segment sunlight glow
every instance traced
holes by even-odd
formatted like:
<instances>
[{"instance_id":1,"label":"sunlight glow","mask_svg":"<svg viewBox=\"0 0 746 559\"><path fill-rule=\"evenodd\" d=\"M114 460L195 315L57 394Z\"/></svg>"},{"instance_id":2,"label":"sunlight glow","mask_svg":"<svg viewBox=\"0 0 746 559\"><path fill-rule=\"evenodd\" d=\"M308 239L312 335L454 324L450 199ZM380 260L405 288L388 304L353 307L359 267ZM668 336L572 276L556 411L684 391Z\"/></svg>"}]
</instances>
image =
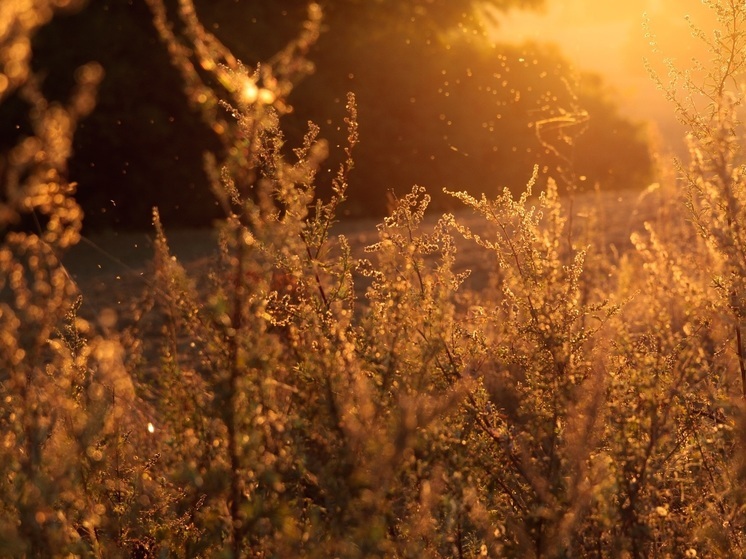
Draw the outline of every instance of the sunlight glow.
<instances>
[{"instance_id":1,"label":"sunlight glow","mask_svg":"<svg viewBox=\"0 0 746 559\"><path fill-rule=\"evenodd\" d=\"M575 64L579 72L597 72L612 87L624 113L633 118L654 121L665 135L680 138L681 132L664 96L657 90L644 65L645 58L656 62L665 57L685 64L693 57L703 58L703 44L693 39L689 26L682 14L688 13L695 24L705 29L712 28L713 12L700 2L687 2L686 12L682 12L681 0L631 0L623 3L588 0L565 0L547 3L543 11L515 11L497 15L498 25L491 34L497 42L554 44ZM650 31L655 37L648 36L643 24L646 17L650 25ZM664 56L653 52L652 41Z\"/></svg>"},{"instance_id":2,"label":"sunlight glow","mask_svg":"<svg viewBox=\"0 0 746 559\"><path fill-rule=\"evenodd\" d=\"M276 101L276 95L272 91L268 89L263 88L258 91L257 100L260 104L266 105L270 105Z\"/></svg>"},{"instance_id":3,"label":"sunlight glow","mask_svg":"<svg viewBox=\"0 0 746 559\"><path fill-rule=\"evenodd\" d=\"M255 82L249 79L247 79L241 90L242 99L249 104L254 103L257 99L259 92L259 90Z\"/></svg>"}]
</instances>

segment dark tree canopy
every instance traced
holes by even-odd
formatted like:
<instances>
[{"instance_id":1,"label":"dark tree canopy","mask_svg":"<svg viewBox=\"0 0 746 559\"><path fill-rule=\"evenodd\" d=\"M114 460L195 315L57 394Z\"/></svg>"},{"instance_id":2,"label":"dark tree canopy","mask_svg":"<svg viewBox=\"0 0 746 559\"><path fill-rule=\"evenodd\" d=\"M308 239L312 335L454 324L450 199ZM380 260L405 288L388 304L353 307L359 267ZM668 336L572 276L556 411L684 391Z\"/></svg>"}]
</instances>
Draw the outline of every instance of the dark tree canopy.
<instances>
[{"instance_id":1,"label":"dark tree canopy","mask_svg":"<svg viewBox=\"0 0 746 559\"><path fill-rule=\"evenodd\" d=\"M419 25L437 31L446 31L460 23L467 22L480 27L479 15L488 16L493 11L503 11L513 8L535 8L544 4L543 0L422 0L404 2L395 0L330 0L321 3L330 20L338 22L354 20L367 20L367 23L388 26L395 26L414 21Z\"/></svg>"},{"instance_id":2,"label":"dark tree canopy","mask_svg":"<svg viewBox=\"0 0 746 559\"><path fill-rule=\"evenodd\" d=\"M346 210L350 215L383 213L388 191L407 192L415 182L428 188L442 207L450 199L440 194L442 188L492 194L506 186L522 190L535 162L556 176L572 161L572 175L585 178L580 187L598 182L605 187L635 187L645 182L651 166L640 127L620 117L599 81L572 77L569 65L557 52L544 48L493 45L485 29L490 10L538 7L542 0L492 0L485 2L442 0L327 0L320 3L324 11L324 32L309 55L317 70L297 86L290 99L294 112L283 119L289 149L298 145L310 120L318 123L333 148L328 168L334 169L341 155L333 147L344 142L345 95L352 90L358 97L361 141L354 155L356 162ZM99 60L106 71L97 109L76 136L76 152L70 166L71 178L80 182L78 197L87 214L87 226L149 226L151 206L158 205L166 224L207 225L219 213L202 170L202 152L220 149L213 133L186 104L182 83L152 25L152 15L142 0L90 2L79 14L58 18L36 37L34 58L50 96L65 97L71 86L72 69L90 60ZM198 14L204 24L250 68L270 57L299 32L306 14L306 1L260 2L253 0L195 0ZM535 123L558 117L569 119L585 110L591 116L573 146L546 146L537 135ZM22 125L7 111L0 115L5 130ZM321 175L319 193L328 192L331 177ZM170 5L177 32L179 27L175 0Z\"/></svg>"}]
</instances>

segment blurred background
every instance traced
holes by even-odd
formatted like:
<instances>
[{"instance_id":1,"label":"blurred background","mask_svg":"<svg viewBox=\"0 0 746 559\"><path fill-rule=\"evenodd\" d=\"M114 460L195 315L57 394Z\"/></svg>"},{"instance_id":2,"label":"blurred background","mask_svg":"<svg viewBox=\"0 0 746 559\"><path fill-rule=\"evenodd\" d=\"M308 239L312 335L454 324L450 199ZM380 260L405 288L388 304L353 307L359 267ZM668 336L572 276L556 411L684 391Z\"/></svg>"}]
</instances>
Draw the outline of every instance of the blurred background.
<instances>
[{"instance_id":1,"label":"blurred background","mask_svg":"<svg viewBox=\"0 0 746 559\"><path fill-rule=\"evenodd\" d=\"M327 194L344 146L346 92L357 94L361 141L354 154L356 163L343 217L382 216L392 196L408 192L414 183L427 187L438 210L454 205L442 188L494 195L505 187L522 192L535 164L539 164L542 180L553 175L563 190L642 189L653 179L654 151L681 151L680 133L670 108L647 74L642 58L649 55L658 69L664 55L685 59L693 55L683 9L697 16L699 1L631 0L622 4L584 0L409 0L328 0L322 3L325 31L309 55L317 70L297 86L290 99L294 112L282 118L289 151L299 144L310 120L318 124L333 149L325 172L319 176L319 195ZM181 81L152 25L152 16L144 0L95 0L78 10L58 15L36 34L33 45L35 70L43 77L43 91L52 99L66 99L74 85L74 69L90 60L100 61L106 72L96 109L75 135L75 152L69 168L70 179L79 182L77 198L84 210L88 229L136 229L150 227L152 205L159 206L165 225L208 226L220 215L203 170L203 152L221 149L212 132L187 105ZM194 0L202 22L250 68L270 57L299 32L307 12L304 0ZM0 106L0 153L28 133L27 106L13 96ZM647 11L656 40L643 29L643 13ZM178 30L175 0L170 6Z\"/></svg>"}]
</instances>

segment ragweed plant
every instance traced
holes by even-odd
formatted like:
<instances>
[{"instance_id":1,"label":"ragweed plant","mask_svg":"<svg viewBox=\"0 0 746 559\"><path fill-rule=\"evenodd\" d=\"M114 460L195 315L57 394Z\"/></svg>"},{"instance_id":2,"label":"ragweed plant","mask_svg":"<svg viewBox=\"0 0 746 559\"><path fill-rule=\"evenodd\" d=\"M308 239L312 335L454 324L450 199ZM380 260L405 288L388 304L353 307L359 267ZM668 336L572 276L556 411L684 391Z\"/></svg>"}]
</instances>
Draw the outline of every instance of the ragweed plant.
<instances>
[{"instance_id":1,"label":"ragweed plant","mask_svg":"<svg viewBox=\"0 0 746 559\"><path fill-rule=\"evenodd\" d=\"M7 98L27 82L32 73L30 67L32 56L31 40L36 31L41 27L49 23L55 13L65 8L73 10L78 8L85 4L85 0L74 0L63 3L45 0L15 0L4 3L0 13L0 66L0 102Z\"/></svg>"},{"instance_id":2,"label":"ragweed plant","mask_svg":"<svg viewBox=\"0 0 746 559\"><path fill-rule=\"evenodd\" d=\"M263 127L261 123L281 116L291 110L287 98L296 83L313 71L313 65L306 55L320 34L321 10L318 4L310 2L307 20L297 38L270 59L259 64L254 68L247 68L217 37L202 26L192 0L179 0L178 12L184 33L177 33L168 17L168 12L162 0L146 0L153 13L155 27L168 50L174 65L182 75L185 93L189 101L220 140L222 151L217 154L206 153L206 169L212 180L213 190L224 207L232 201L237 201L232 187L227 197L222 176L228 171L231 183L245 197L258 181L258 147ZM257 190L255 196L263 195Z\"/></svg>"},{"instance_id":3,"label":"ragweed plant","mask_svg":"<svg viewBox=\"0 0 746 559\"><path fill-rule=\"evenodd\" d=\"M736 112L740 103L744 12L741 3L725 1L705 2L714 12L721 27L709 35L692 24L693 35L708 44L713 61L682 72L668 61L668 83L653 75L689 130L690 166L677 163L694 229L683 223L669 223L657 228L648 224L647 233L633 236L636 252L621 263L619 281L624 293L636 292L616 328L611 374L609 439L615 482L616 503L607 513L616 519L606 537L636 558L668 553L710 556L742 556L742 524L736 512L743 498L736 481L742 452L735 440L742 418L735 397L743 381L740 305L743 278L741 230L741 177L738 142L741 131ZM707 486L706 499L697 493ZM634 258L642 266L631 268Z\"/></svg>"},{"instance_id":4,"label":"ragweed plant","mask_svg":"<svg viewBox=\"0 0 746 559\"><path fill-rule=\"evenodd\" d=\"M157 395L173 445L171 473L191 487L183 506L202 501L194 522L204 535L189 553L226 552L237 558L250 552L289 555L364 557L445 549L444 543L427 544L410 539L413 529L438 538L418 507L421 486L407 487L406 480L427 479L427 459L416 459L426 428L453 407L462 385L443 376L448 363L447 344L453 336L451 296L461 279L450 272L454 246L442 225L432 235L417 233L427 200L417 200L417 191L402 201L381 228L381 241L370 249L380 257L379 266L363 266L362 273L374 278L365 309L356 309L353 276L356 268L346 239L329 236L337 208L344 200L357 132L354 96L348 97L348 145L328 202L314 201L314 175L327 150L312 124L292 163L279 127L288 91L268 79L294 60L284 55L251 73L237 63L234 68L201 58L202 69L213 69L227 92L221 107L229 111L233 142L218 174L216 190L228 216L220 227L220 246L208 296L198 293L194 282L168 253L166 239L158 222L157 267L170 341L162 353L170 375L159 375ZM182 18L204 45L213 41L189 21L194 8L182 1ZM246 88L259 77L271 95L246 96ZM172 53L180 51L166 25L158 24ZM437 268L424 264L427 255L442 254ZM180 56L173 57L181 68L193 68ZM308 29L318 24L314 6Z\"/></svg>"},{"instance_id":5,"label":"ragweed plant","mask_svg":"<svg viewBox=\"0 0 746 559\"><path fill-rule=\"evenodd\" d=\"M91 441L82 433L96 414L88 415L78 403L84 376L61 344L50 343L74 302L74 287L60 264L58 252L76 241L82 214L70 196L73 188L63 177L76 120L89 112L101 69L93 65L81 70L81 88L67 107L47 103L29 70L30 41L33 31L52 17L53 5L45 2L37 17L22 17L28 7L14 1L5 5L0 19L4 32L0 37L3 67L0 77L0 98L18 89L32 106L31 119L35 135L25 139L2 158L3 198L0 207L0 227L4 234L0 255L0 390L2 394L2 495L1 531L4 547L14 554L36 557L71 550L79 538L75 525L90 523L94 512L82 504L80 488L75 482L81 466L78 455L69 445L70 440L84 444ZM36 210L49 219L38 235L7 232L7 228L24 214Z\"/></svg>"},{"instance_id":6,"label":"ragweed plant","mask_svg":"<svg viewBox=\"0 0 746 559\"><path fill-rule=\"evenodd\" d=\"M225 218L216 225L216 252L203 275L193 274L174 257L156 209L154 277L137 325L155 325L139 344L124 344L133 332L98 333L79 316L80 298L59 257L80 238L82 216L64 172L75 124L91 110L102 69L93 63L78 70L78 87L67 105L48 103L28 69L24 38L0 33L4 91L14 90L29 103L33 134L3 156L0 275L0 550L11 557L509 557L564 558L731 557L743 555L744 464L742 403L743 193L738 124L744 9L738 2L709 2L727 30L708 38L717 62L698 86L692 74L684 74L685 91L705 94L706 107L667 91L691 129L692 164L681 168L695 227L674 220L670 211L632 237L633 250L604 261L605 247L582 247L552 179L541 195L533 196L536 175L517 199L507 190L493 199L453 193L481 222L448 215L432 221L426 214L430 196L419 186L393 203L364 259L356 259L346 237L334 235L337 210L345 201L358 135L355 96L347 97L347 145L328 200L318 200L316 188L328 147L312 123L301 145L289 150L281 128L292 86L312 66L305 56L320 31L320 8L313 4L298 39L269 61L249 70L203 27L190 0L179 0L180 26L171 25L161 0L149 0L156 26L184 79L188 97L223 141L221 152L205 157ZM466 293L456 246L474 242L494 271L486 289ZM51 2L38 17L7 28L29 34L53 12ZM25 213L39 218L36 234L10 231ZM19 13L20 1L0 7L0 24ZM8 71L8 52L20 63Z\"/></svg>"},{"instance_id":7,"label":"ragweed plant","mask_svg":"<svg viewBox=\"0 0 746 559\"><path fill-rule=\"evenodd\" d=\"M466 362L464 373L479 379L481 388L470 397L468 413L475 426L467 443L479 449L468 457L487 510L494 511L493 518L505 552L512 556L553 557L572 555L582 542L576 538L593 502L594 485L599 483L594 457L599 447L604 381L596 366L601 357L594 348L602 325L616 309L605 304L591 305L580 301L584 251L566 251L566 224L552 180L546 193L541 194L538 207L529 203L533 181L517 200L507 190L494 200L475 199L464 193L454 194L486 220L492 232L489 237L454 222L453 227L478 244L499 264L501 284L491 303L472 308L471 336L480 340L481 349Z\"/></svg>"},{"instance_id":8,"label":"ragweed plant","mask_svg":"<svg viewBox=\"0 0 746 559\"><path fill-rule=\"evenodd\" d=\"M709 64L697 64L690 71L680 71L672 65L669 73L673 78L665 90L676 107L679 118L689 129L690 160L688 167L681 165L680 170L687 193L687 204L695 226L706 247L708 294L718 310L714 318L722 340L732 349L722 352L720 363L723 381L721 391L716 393L727 418L725 436L714 437L715 445L702 445L699 454L708 473L711 490L719 496L705 511L704 537L712 542L712 553L724 556L743 553L743 523L736 512L743 503L742 479L743 447L737 441L737 433L742 427L741 407L734 407L727 396L735 396L739 376L741 394L746 394L746 366L743 328L745 263L744 225L746 201L742 149L743 127L740 117L744 91L744 49L746 13L742 4L730 1L707 2L716 17L719 28L709 35L692 24L692 34L706 45L711 59ZM727 447L726 459L717 459Z\"/></svg>"},{"instance_id":9,"label":"ragweed plant","mask_svg":"<svg viewBox=\"0 0 746 559\"><path fill-rule=\"evenodd\" d=\"M215 175L215 190L227 214L220 228L220 248L209 297L198 294L182 270L168 255L165 236L159 227L157 267L174 342L164 353L175 378L164 378L162 408L174 434L175 452L184 459L176 473L181 479L194 481L187 502L197 503L203 490L208 495L195 518L198 526L211 536L202 538L194 552L225 550L236 558L247 550L273 550L280 555L299 553L309 540L327 546L330 533L316 525L349 513L326 500L339 498L339 491L324 488L335 466L312 456L324 450L324 438L314 434L318 428L333 438L341 431L336 414L328 432L322 427L328 414L342 407L335 397L337 376L353 365L349 325L353 313L350 252L344 240L330 244L329 235L336 206L344 199L352 148L357 140L354 97L349 97L349 155L334 180L332 201L314 204L314 176L326 153L326 143L318 138L318 127L310 126L303 146L295 150L296 163L289 163L279 125L297 67L307 67L298 51L308 47L318 29L318 7L312 4L308 25L296 44L250 73L198 25L191 2L181 2L181 14L203 69L213 73L227 97L206 108L227 110L228 120L223 124L208 111L208 118L227 135L226 156ZM177 64L188 75L187 84L201 80L165 21L163 4L152 2L157 25ZM213 98L198 86L187 88L201 105ZM181 349L175 339L181 332L194 341ZM186 397L193 417L184 422L182 397ZM317 499L301 495L317 493ZM180 383L183 390L170 391Z\"/></svg>"},{"instance_id":10,"label":"ragweed plant","mask_svg":"<svg viewBox=\"0 0 746 559\"><path fill-rule=\"evenodd\" d=\"M92 111L103 69L93 62L76 70L77 85L67 104L52 103L43 96L38 79L29 70L31 34L52 17L58 3L10 1L0 9L0 99L13 91L27 102L32 132L0 159L3 195L0 205L0 230L3 234L0 259L0 396L3 402L0 417L0 494L0 548L12 557L126 556L149 547L168 516L156 516L155 508L168 501L167 492L149 475L155 457L132 380L126 368L123 348L116 338L106 340L96 335L77 312L81 305L76 286L60 261L63 252L79 241L83 214L73 197L75 186L66 177L76 123ZM22 218L31 216L37 227L34 233L12 231Z\"/></svg>"},{"instance_id":11,"label":"ragweed plant","mask_svg":"<svg viewBox=\"0 0 746 559\"><path fill-rule=\"evenodd\" d=\"M706 3L713 11L720 27L710 35L690 21L693 36L705 44L712 59L710 65L695 61L695 66L685 71L668 62L670 82L666 83L656 77L658 83L674 106L678 117L689 130L687 138L690 150L690 166L679 165L687 193L687 204L698 231L707 244L711 269L723 312L731 324L743 394L746 394L746 366L742 322L744 303L744 237L744 199L745 193L741 147L742 126L738 116L743 102L743 75L746 59L744 55L746 10L741 3L733 1L712 1Z\"/></svg>"}]
</instances>

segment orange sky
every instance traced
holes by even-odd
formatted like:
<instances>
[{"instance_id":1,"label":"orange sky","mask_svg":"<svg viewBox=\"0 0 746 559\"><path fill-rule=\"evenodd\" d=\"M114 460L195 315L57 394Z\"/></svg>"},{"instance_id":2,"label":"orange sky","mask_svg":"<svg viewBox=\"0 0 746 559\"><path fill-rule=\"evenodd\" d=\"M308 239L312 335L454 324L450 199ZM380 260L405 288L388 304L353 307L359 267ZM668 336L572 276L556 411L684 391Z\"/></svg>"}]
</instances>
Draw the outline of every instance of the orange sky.
<instances>
[{"instance_id":1,"label":"orange sky","mask_svg":"<svg viewBox=\"0 0 746 559\"><path fill-rule=\"evenodd\" d=\"M689 15L706 29L712 28L712 16L699 0L546 0L547 5L541 12L523 12L515 11L500 17L501 22L495 36L497 40L519 43L524 41L551 42L558 44L567 57L575 63L580 70L589 70L602 74L608 83L613 86L625 113L634 118L654 120L665 134L679 136L672 110L646 73L642 58L647 57L659 65L663 58L675 58L683 67L693 54L699 54L700 45L692 37L684 16ZM643 26L644 13L649 18L651 31L656 35L657 53L653 51Z\"/></svg>"}]
</instances>

